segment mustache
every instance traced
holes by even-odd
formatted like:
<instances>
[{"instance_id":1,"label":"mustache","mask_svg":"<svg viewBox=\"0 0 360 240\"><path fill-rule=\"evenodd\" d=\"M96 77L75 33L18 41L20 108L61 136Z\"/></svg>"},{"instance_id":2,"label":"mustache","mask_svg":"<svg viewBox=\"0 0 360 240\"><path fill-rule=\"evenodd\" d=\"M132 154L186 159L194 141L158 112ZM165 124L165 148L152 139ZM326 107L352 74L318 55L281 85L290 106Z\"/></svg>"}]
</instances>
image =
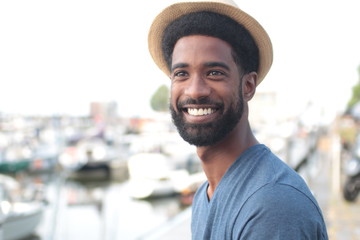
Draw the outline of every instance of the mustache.
<instances>
[{"instance_id":1,"label":"mustache","mask_svg":"<svg viewBox=\"0 0 360 240\"><path fill-rule=\"evenodd\" d=\"M177 104L177 108L179 109L183 108L184 105L212 105L218 108L221 108L225 105L221 102L216 101L209 99L211 98L206 97L206 98L193 99L191 98L185 99L187 100L179 101Z\"/></svg>"}]
</instances>

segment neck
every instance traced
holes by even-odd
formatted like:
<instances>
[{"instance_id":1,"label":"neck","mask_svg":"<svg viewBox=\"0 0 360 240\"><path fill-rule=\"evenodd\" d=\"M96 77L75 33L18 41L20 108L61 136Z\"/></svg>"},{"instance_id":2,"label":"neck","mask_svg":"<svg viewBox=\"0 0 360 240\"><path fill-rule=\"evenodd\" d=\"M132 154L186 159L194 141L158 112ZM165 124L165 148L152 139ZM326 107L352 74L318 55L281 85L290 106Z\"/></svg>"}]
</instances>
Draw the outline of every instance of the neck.
<instances>
[{"instance_id":1,"label":"neck","mask_svg":"<svg viewBox=\"0 0 360 240\"><path fill-rule=\"evenodd\" d=\"M223 140L216 144L211 146L201 147L197 147L197 153L202 162L203 169L207 177L209 183L208 194L209 199L211 199L217 186L224 175L228 169L233 163L245 150L254 145L258 143L252 132L249 124L246 119L246 124L240 122L232 132Z\"/></svg>"}]
</instances>

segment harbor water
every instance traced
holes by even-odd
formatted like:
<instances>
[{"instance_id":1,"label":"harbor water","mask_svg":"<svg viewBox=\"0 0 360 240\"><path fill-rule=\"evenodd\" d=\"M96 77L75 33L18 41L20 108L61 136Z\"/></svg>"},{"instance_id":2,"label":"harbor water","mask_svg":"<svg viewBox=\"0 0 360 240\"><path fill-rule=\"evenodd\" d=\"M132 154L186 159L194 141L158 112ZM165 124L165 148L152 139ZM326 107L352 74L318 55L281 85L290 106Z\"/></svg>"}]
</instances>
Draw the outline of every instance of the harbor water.
<instances>
[{"instance_id":1,"label":"harbor water","mask_svg":"<svg viewBox=\"0 0 360 240\"><path fill-rule=\"evenodd\" d=\"M167 223L177 217L177 215L188 208L181 203L179 196L172 196L164 198L141 200L135 199L129 196L128 185L128 181L79 181L67 179L60 175L45 176L45 175L32 180L39 182L44 182L47 203L42 220L34 234L25 240L71 240L76 239L99 240L115 240L120 239L124 240L145 239L165 227Z\"/></svg>"}]
</instances>

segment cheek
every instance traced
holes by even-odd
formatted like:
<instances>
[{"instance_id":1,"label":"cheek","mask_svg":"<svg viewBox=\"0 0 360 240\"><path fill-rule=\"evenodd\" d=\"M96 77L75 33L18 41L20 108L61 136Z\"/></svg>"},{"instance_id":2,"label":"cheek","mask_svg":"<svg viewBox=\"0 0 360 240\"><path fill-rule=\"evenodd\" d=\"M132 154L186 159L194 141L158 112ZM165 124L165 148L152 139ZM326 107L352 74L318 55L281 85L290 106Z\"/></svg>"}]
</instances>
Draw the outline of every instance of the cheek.
<instances>
[{"instance_id":1,"label":"cheek","mask_svg":"<svg viewBox=\"0 0 360 240\"><path fill-rule=\"evenodd\" d=\"M176 111L177 110L176 107L177 100L179 97L179 93L178 89L177 89L173 86L171 86L170 91L170 103L173 107Z\"/></svg>"},{"instance_id":2,"label":"cheek","mask_svg":"<svg viewBox=\"0 0 360 240\"><path fill-rule=\"evenodd\" d=\"M223 98L224 104L225 102L226 109L231 109L239 103L239 101L242 101L242 93L239 89L238 87L234 87L231 91L224 92L224 95L222 96L227 96Z\"/></svg>"}]
</instances>

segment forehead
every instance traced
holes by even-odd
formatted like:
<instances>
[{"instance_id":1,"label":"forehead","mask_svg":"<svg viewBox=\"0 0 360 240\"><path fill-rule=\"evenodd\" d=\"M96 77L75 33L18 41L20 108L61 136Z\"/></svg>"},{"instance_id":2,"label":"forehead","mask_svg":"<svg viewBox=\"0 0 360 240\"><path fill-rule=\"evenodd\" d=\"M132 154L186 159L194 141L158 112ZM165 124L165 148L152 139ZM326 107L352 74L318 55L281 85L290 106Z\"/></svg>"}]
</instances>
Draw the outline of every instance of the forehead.
<instances>
[{"instance_id":1,"label":"forehead","mask_svg":"<svg viewBox=\"0 0 360 240\"><path fill-rule=\"evenodd\" d=\"M175 45L173 52L172 59L172 63L173 65L180 62L185 62L189 64L198 64L204 61L220 61L228 64L232 63L235 64L232 53L232 47L226 42L218 38L207 36L197 35L193 35L180 38Z\"/></svg>"}]
</instances>

